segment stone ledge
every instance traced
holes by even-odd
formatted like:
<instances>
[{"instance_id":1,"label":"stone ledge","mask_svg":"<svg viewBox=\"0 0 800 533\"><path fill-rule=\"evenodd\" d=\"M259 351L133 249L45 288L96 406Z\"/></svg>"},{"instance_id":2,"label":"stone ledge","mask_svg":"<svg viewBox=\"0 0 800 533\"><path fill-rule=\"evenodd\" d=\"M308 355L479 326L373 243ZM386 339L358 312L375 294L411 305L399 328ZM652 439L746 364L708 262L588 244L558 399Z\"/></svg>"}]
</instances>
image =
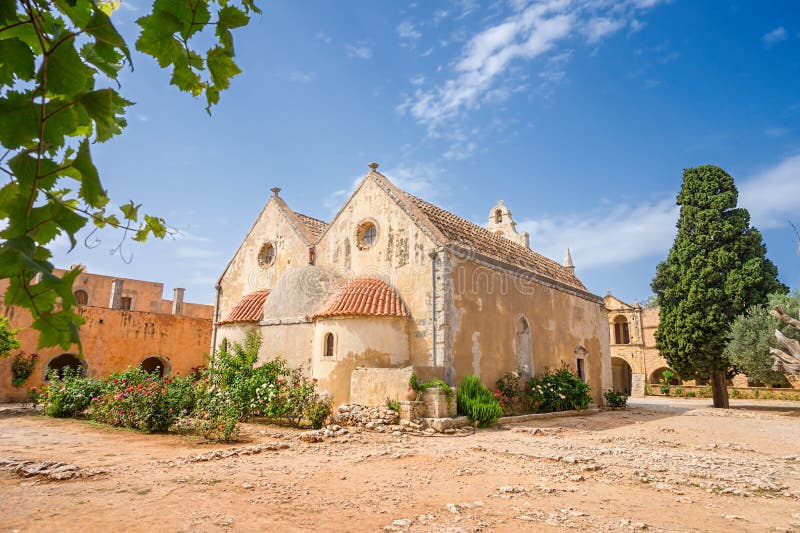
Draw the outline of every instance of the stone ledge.
<instances>
[{"instance_id":1,"label":"stone ledge","mask_svg":"<svg viewBox=\"0 0 800 533\"><path fill-rule=\"evenodd\" d=\"M428 427L440 432L450 429L470 425L469 417L463 416L457 416L459 417L445 418L427 418L423 419Z\"/></svg>"},{"instance_id":2,"label":"stone ledge","mask_svg":"<svg viewBox=\"0 0 800 533\"><path fill-rule=\"evenodd\" d=\"M598 408L590 408L582 410L574 410L545 413L537 413L513 416L508 416L502 417L497 420L498 424L518 423L532 420L554 418L572 416L580 416L591 415L599 413L602 410Z\"/></svg>"}]
</instances>

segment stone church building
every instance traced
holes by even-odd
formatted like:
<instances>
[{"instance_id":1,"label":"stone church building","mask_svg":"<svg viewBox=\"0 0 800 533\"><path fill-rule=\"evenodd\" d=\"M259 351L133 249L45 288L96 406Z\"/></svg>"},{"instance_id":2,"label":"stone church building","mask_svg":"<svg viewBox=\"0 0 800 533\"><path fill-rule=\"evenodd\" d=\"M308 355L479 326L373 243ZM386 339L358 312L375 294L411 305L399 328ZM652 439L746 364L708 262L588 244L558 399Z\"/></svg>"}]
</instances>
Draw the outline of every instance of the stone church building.
<instances>
[{"instance_id":1,"label":"stone church building","mask_svg":"<svg viewBox=\"0 0 800 533\"><path fill-rule=\"evenodd\" d=\"M607 319L602 298L590 293L576 276L570 258L564 266L529 249L529 234L517 232L510 210L501 201L490 212L487 226L480 226L397 188L371 164L371 169L329 224L291 210L276 188L218 280L212 345L242 340L250 330L262 334L260 362L280 356L319 380L321 389L328 391L337 403L382 404L403 394L412 370L424 379L436 376L456 385L466 374L477 374L490 388L504 373L517 370L530 376L566 365L590 384L596 403L602 404L602 392L612 387Z\"/></svg>"}]
</instances>

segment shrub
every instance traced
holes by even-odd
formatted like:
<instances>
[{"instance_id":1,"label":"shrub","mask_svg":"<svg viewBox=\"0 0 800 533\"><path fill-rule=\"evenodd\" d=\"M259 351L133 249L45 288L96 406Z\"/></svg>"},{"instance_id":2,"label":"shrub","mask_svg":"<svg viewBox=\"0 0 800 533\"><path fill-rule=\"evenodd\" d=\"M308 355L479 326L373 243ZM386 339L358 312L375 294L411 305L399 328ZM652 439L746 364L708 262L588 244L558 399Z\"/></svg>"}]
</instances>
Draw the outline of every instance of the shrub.
<instances>
[{"instance_id":1,"label":"shrub","mask_svg":"<svg viewBox=\"0 0 800 533\"><path fill-rule=\"evenodd\" d=\"M553 372L548 372L540 378L532 377L525 388L529 391L531 409L540 412L552 412L579 409L586 409L591 401L591 390L589 385L565 367Z\"/></svg>"},{"instance_id":2,"label":"shrub","mask_svg":"<svg viewBox=\"0 0 800 533\"><path fill-rule=\"evenodd\" d=\"M690 391L686 393L686 396L692 398L696 397L697 395L695 391Z\"/></svg>"},{"instance_id":3,"label":"shrub","mask_svg":"<svg viewBox=\"0 0 800 533\"><path fill-rule=\"evenodd\" d=\"M217 439L228 441L238 436L239 430L238 424L241 414L228 390L221 388L213 383L208 379L202 379L195 384L194 395L194 411L182 413L172 426L172 430L182 433L192 433L200 435L208 439Z\"/></svg>"},{"instance_id":4,"label":"shrub","mask_svg":"<svg viewBox=\"0 0 800 533\"><path fill-rule=\"evenodd\" d=\"M25 357L24 353L18 353L11 362L12 384L15 387L21 387L33 372L38 357L35 353Z\"/></svg>"},{"instance_id":5,"label":"shrub","mask_svg":"<svg viewBox=\"0 0 800 533\"><path fill-rule=\"evenodd\" d=\"M479 427L486 427L492 425L502 416L503 412L499 402L489 390L483 385L478 377L474 375L467 375L462 380L457 390L457 408L460 413L467 416Z\"/></svg>"},{"instance_id":6,"label":"shrub","mask_svg":"<svg viewBox=\"0 0 800 533\"><path fill-rule=\"evenodd\" d=\"M429 388L439 388L444 392L448 405L450 407L453 394L453 390L447 383L440 379L434 378L426 382L419 382L415 373L412 373L409 379L409 387L418 393L420 393Z\"/></svg>"},{"instance_id":7,"label":"shrub","mask_svg":"<svg viewBox=\"0 0 800 533\"><path fill-rule=\"evenodd\" d=\"M104 387L102 381L82 376L80 366L77 370L67 367L63 369L61 379L56 370L51 370L48 374L48 383L41 395L40 399L44 407L44 413L49 416L56 417L72 417L80 414L89 406L93 398L101 395Z\"/></svg>"},{"instance_id":8,"label":"shrub","mask_svg":"<svg viewBox=\"0 0 800 533\"><path fill-rule=\"evenodd\" d=\"M660 381L660 389L663 395L670 395L670 383L674 380L675 376L674 372L668 369L663 371L661 380Z\"/></svg>"},{"instance_id":9,"label":"shrub","mask_svg":"<svg viewBox=\"0 0 800 533\"><path fill-rule=\"evenodd\" d=\"M608 406L612 408L625 408L629 397L628 393L618 392L612 390L608 390L604 392L604 397Z\"/></svg>"},{"instance_id":10,"label":"shrub","mask_svg":"<svg viewBox=\"0 0 800 533\"><path fill-rule=\"evenodd\" d=\"M399 401L392 400L388 398L386 400L386 404L387 408L394 411L399 413L400 409L400 405Z\"/></svg>"},{"instance_id":11,"label":"shrub","mask_svg":"<svg viewBox=\"0 0 800 533\"><path fill-rule=\"evenodd\" d=\"M525 410L523 406L525 394L521 388L519 375L515 372L507 372L503 377L496 382L496 389L494 393L503 410L504 414L514 414Z\"/></svg>"},{"instance_id":12,"label":"shrub","mask_svg":"<svg viewBox=\"0 0 800 533\"><path fill-rule=\"evenodd\" d=\"M322 428L326 420L330 415L332 411L333 403L329 397L325 396L326 397L320 397L308 403L303 410L303 415L308 421L313 429L318 429ZM394 409L399 411L399 405L397 405L398 409Z\"/></svg>"},{"instance_id":13,"label":"shrub","mask_svg":"<svg viewBox=\"0 0 800 533\"><path fill-rule=\"evenodd\" d=\"M91 414L92 418L115 426L127 427L150 432L167 431L180 416L191 411L194 401L191 380L182 377L162 378L156 373L149 374L140 367L113 374L108 378L105 394L93 399Z\"/></svg>"}]
</instances>

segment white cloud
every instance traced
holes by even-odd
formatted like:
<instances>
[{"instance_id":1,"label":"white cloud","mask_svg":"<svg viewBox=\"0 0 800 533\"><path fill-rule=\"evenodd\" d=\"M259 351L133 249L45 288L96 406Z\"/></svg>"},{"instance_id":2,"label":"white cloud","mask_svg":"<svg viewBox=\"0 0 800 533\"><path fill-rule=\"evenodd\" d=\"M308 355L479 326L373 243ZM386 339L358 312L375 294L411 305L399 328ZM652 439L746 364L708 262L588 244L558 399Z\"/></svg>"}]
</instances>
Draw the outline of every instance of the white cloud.
<instances>
[{"instance_id":1,"label":"white cloud","mask_svg":"<svg viewBox=\"0 0 800 533\"><path fill-rule=\"evenodd\" d=\"M323 32L318 32L314 37L315 39L320 41L328 45L332 43L332 38L327 34Z\"/></svg>"},{"instance_id":2,"label":"white cloud","mask_svg":"<svg viewBox=\"0 0 800 533\"><path fill-rule=\"evenodd\" d=\"M761 228L779 227L787 224L787 220L791 218L797 219L800 212L800 153L786 158L776 165L766 169L745 181L739 185L739 205L748 209L754 226Z\"/></svg>"},{"instance_id":3,"label":"white cloud","mask_svg":"<svg viewBox=\"0 0 800 533\"><path fill-rule=\"evenodd\" d=\"M552 13L555 8L565 3L561 0L556 0L543 4L538 4L477 35L468 43L461 59L456 66L457 77L448 80L441 86L429 91L417 90L413 98L408 101L405 107L413 117L430 128L434 128L444 121L457 115L462 109L475 107L491 88L496 79L503 74L512 61L519 58L531 59L550 50L556 41L568 35L572 24L571 15Z\"/></svg>"},{"instance_id":4,"label":"white cloud","mask_svg":"<svg viewBox=\"0 0 800 533\"><path fill-rule=\"evenodd\" d=\"M589 20L584 26L582 30L587 40L590 44L594 44L600 41L606 36L619 30L626 25L626 21L619 19L615 19L607 17L598 17Z\"/></svg>"},{"instance_id":5,"label":"white cloud","mask_svg":"<svg viewBox=\"0 0 800 533\"><path fill-rule=\"evenodd\" d=\"M412 22L407 20L400 23L396 28L396 30L399 36L404 39L418 39L422 37L422 33L418 30Z\"/></svg>"},{"instance_id":6,"label":"white cloud","mask_svg":"<svg viewBox=\"0 0 800 533\"><path fill-rule=\"evenodd\" d=\"M531 233L531 247L548 257L560 260L568 246L571 250L577 267L583 271L596 267L625 263L644 257L664 254L674 240L678 210L673 197L655 202L646 202L639 205L618 205L610 209L602 209L595 212L576 214L559 217L523 221L518 224L519 229Z\"/></svg>"},{"instance_id":7,"label":"white cloud","mask_svg":"<svg viewBox=\"0 0 800 533\"><path fill-rule=\"evenodd\" d=\"M424 76L420 74L420 75L415 76L408 81L414 86L419 86L425 83L425 76Z\"/></svg>"},{"instance_id":8,"label":"white cloud","mask_svg":"<svg viewBox=\"0 0 800 533\"><path fill-rule=\"evenodd\" d=\"M518 223L519 230L531 233L531 247L549 257L560 260L566 248L570 247L577 267L584 271L592 268L620 264L651 256L665 256L674 240L679 210L673 193L662 198L637 204L607 205L587 213L524 220ZM777 164L739 182L739 206L749 210L752 225L760 229L789 226L786 221L800 213L800 154L786 158Z\"/></svg>"},{"instance_id":9,"label":"white cloud","mask_svg":"<svg viewBox=\"0 0 800 533\"><path fill-rule=\"evenodd\" d=\"M314 77L314 72L305 72L297 70L293 70L288 74L287 79L292 82L305 84L313 81Z\"/></svg>"},{"instance_id":10,"label":"white cloud","mask_svg":"<svg viewBox=\"0 0 800 533\"><path fill-rule=\"evenodd\" d=\"M636 32L645 26L638 18L643 11L657 4L659 0L629 0L622 2L606 0L545 0L537 2L515 0L511 3L513 13L502 21L493 23L466 40L457 58L451 64L452 74L436 86L424 90L419 87L397 108L399 112L408 114L432 133L445 123L458 119L467 111L477 109L483 104L494 104L504 101L513 91L511 87L520 85L513 75L515 70L521 70L516 64L525 61L529 62L551 53L555 58L566 52L559 49L567 40L576 36L583 36L588 43L593 44L629 25ZM545 62L539 75L549 85L543 96L552 93L552 87L566 77L563 60L555 63ZM444 47L458 40L450 39L440 43Z\"/></svg>"},{"instance_id":11,"label":"white cloud","mask_svg":"<svg viewBox=\"0 0 800 533\"><path fill-rule=\"evenodd\" d=\"M788 39L788 34L784 27L781 26L774 29L767 33L762 36L762 40L767 47L769 47L780 42L784 41Z\"/></svg>"},{"instance_id":12,"label":"white cloud","mask_svg":"<svg viewBox=\"0 0 800 533\"><path fill-rule=\"evenodd\" d=\"M367 60L372 58L373 53L371 48L367 45L363 43L360 43L356 45L349 44L345 45L346 52L348 57L352 58L361 59Z\"/></svg>"}]
</instances>

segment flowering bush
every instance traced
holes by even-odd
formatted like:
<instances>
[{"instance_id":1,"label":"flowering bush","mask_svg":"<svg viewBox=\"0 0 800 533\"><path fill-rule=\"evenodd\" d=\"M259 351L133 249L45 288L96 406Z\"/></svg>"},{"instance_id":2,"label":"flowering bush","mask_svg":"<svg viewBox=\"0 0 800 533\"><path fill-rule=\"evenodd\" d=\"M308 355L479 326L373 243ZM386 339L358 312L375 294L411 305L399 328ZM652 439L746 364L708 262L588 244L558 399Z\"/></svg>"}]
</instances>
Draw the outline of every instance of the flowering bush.
<instances>
[{"instance_id":1,"label":"flowering bush","mask_svg":"<svg viewBox=\"0 0 800 533\"><path fill-rule=\"evenodd\" d=\"M168 377L162 378L155 372L150 374L139 367L111 375L106 382L105 393L93 398L90 416L94 419L116 426L127 427L151 432L168 430L181 414L191 410L193 403L192 385L188 379L179 377Z\"/></svg>"},{"instance_id":2,"label":"flowering bush","mask_svg":"<svg viewBox=\"0 0 800 533\"><path fill-rule=\"evenodd\" d=\"M535 377L531 378L526 385L526 392L531 412L552 412L587 408L591 400L589 385L565 367L553 372L549 371L539 378Z\"/></svg>"},{"instance_id":3,"label":"flowering bush","mask_svg":"<svg viewBox=\"0 0 800 533\"><path fill-rule=\"evenodd\" d=\"M503 413L507 415L514 414L518 414L525 411L524 400L525 400L523 391L521 387L519 375L515 372L507 372L501 379L496 382L496 387L494 394L503 409Z\"/></svg>"},{"instance_id":4,"label":"flowering bush","mask_svg":"<svg viewBox=\"0 0 800 533\"><path fill-rule=\"evenodd\" d=\"M61 378L56 370L51 370L48 374L48 383L41 394L40 399L44 406L44 413L49 416L58 417L68 417L75 416L81 413L89 406L92 399L103 393L103 381L82 377L80 366L77 370L67 367L62 370Z\"/></svg>"},{"instance_id":5,"label":"flowering bush","mask_svg":"<svg viewBox=\"0 0 800 533\"><path fill-rule=\"evenodd\" d=\"M36 362L38 358L38 354L35 353L25 357L24 353L18 353L11 362L12 381L12 385L19 388L30 376L33 372Z\"/></svg>"}]
</instances>

